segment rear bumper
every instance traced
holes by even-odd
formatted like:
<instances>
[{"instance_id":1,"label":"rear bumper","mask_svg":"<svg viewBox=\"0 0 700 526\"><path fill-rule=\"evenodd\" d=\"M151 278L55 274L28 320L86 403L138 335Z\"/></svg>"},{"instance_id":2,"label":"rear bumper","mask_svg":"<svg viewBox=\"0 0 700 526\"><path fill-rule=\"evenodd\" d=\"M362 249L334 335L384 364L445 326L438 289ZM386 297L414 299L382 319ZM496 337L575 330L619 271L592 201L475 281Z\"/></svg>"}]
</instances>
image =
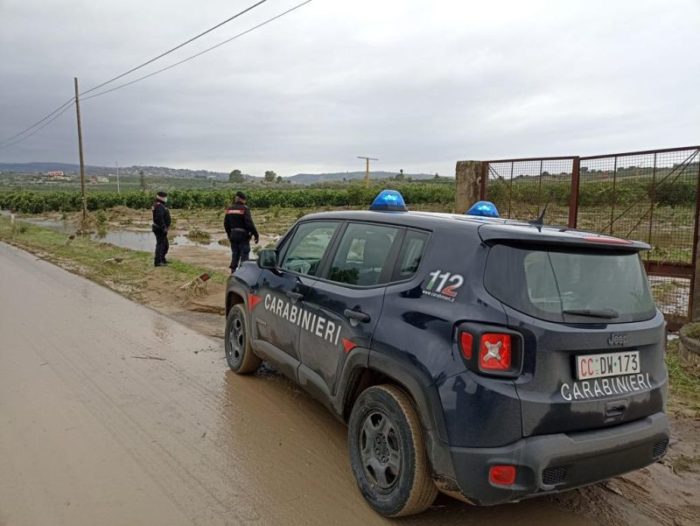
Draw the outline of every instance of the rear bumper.
<instances>
[{"instance_id":1,"label":"rear bumper","mask_svg":"<svg viewBox=\"0 0 700 526\"><path fill-rule=\"evenodd\" d=\"M642 468L658 460L666 453L669 437L668 422L665 413L658 413L640 420L606 429L577 433L555 434L530 437L500 448L449 448L459 491L468 501L481 505L491 505L520 500L528 497L567 490L601 481L627 472ZM514 485L506 487L493 485L489 481L489 468L494 465L517 465L517 476Z\"/></svg>"}]
</instances>

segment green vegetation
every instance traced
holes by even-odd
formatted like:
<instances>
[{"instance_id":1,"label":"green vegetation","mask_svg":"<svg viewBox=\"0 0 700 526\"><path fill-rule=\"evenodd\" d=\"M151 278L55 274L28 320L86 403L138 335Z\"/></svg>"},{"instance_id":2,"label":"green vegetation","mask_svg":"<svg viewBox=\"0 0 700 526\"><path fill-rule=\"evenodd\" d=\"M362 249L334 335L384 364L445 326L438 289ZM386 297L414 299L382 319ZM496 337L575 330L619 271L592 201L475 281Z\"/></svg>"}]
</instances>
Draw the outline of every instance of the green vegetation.
<instances>
[{"instance_id":1,"label":"green vegetation","mask_svg":"<svg viewBox=\"0 0 700 526\"><path fill-rule=\"evenodd\" d=\"M678 353L679 342L676 340L668 343L666 357L666 363L669 375L670 390L672 395L672 400L679 405L685 410L689 410L694 413L700 410L700 367L689 364L682 360Z\"/></svg>"},{"instance_id":2,"label":"green vegetation","mask_svg":"<svg viewBox=\"0 0 700 526\"><path fill-rule=\"evenodd\" d=\"M209 243L211 240L211 236L208 232L204 231L197 227L193 227L187 234L187 238L195 242L200 243Z\"/></svg>"},{"instance_id":3,"label":"green vegetation","mask_svg":"<svg viewBox=\"0 0 700 526\"><path fill-rule=\"evenodd\" d=\"M613 180L600 180L588 181L583 178L580 184L579 203L580 207L597 206L626 205L651 203L652 196L656 205L667 206L694 206L697 180L689 178L653 185L651 178L630 178L617 180L613 186ZM513 179L512 185L506 180L498 179L488 181L488 199L496 203L499 208L507 207L509 199L509 190L512 191L510 202L533 204L554 203L561 206L568 206L570 195L570 183L568 177L557 180L543 180L541 186L538 177Z\"/></svg>"},{"instance_id":4,"label":"green vegetation","mask_svg":"<svg viewBox=\"0 0 700 526\"><path fill-rule=\"evenodd\" d=\"M687 324L683 327L682 331L687 337L700 340L700 322L696 322Z\"/></svg>"},{"instance_id":5,"label":"green vegetation","mask_svg":"<svg viewBox=\"0 0 700 526\"><path fill-rule=\"evenodd\" d=\"M268 208L274 206L293 208L317 208L327 206L341 207L368 205L384 185L366 187L360 184L353 184L342 188L298 188L264 189L254 188L247 191L249 205L255 208ZM78 192L60 192L10 191L0 194L0 208L11 209L24 213L41 213L51 211L75 211L81 208L81 200ZM169 192L169 203L172 208L184 208L188 209L207 208L223 209L232 202L235 191L231 189L223 190L214 190L186 189ZM454 188L452 184L430 183L408 183L395 186L402 192L408 203L451 203L454 199ZM121 206L137 209L151 208L153 197L149 194L132 191L120 194L103 192L87 194L87 205L89 210L98 210Z\"/></svg>"}]
</instances>

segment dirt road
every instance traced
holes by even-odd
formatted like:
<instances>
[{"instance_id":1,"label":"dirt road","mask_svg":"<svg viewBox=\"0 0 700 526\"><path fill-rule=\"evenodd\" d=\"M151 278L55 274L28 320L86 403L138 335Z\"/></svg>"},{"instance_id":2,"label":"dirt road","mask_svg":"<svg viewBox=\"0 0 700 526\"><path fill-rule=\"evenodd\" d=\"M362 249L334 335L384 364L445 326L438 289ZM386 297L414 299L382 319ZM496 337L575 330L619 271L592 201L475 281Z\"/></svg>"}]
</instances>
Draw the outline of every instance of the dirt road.
<instances>
[{"instance_id":1,"label":"dirt road","mask_svg":"<svg viewBox=\"0 0 700 526\"><path fill-rule=\"evenodd\" d=\"M205 337L152 310L133 303L112 292L0 242L0 502L0 525L114 525L245 524L388 524L367 507L357 491L348 465L344 427L319 405L279 376L269 373L250 378L237 377L226 369L221 341ZM549 500L537 499L519 504L487 509L472 508L441 496L429 513L401 522L405 524L529 524L590 525L591 521L562 510Z\"/></svg>"}]
</instances>

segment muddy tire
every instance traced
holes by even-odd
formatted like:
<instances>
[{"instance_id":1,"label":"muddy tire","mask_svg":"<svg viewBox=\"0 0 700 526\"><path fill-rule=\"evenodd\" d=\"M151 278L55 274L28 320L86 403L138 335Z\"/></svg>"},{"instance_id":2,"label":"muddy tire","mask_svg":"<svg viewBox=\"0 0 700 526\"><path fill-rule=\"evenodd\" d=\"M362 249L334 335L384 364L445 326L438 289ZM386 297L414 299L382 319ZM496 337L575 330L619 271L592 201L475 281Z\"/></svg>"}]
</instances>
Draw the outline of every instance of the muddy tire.
<instances>
[{"instance_id":1,"label":"muddy tire","mask_svg":"<svg viewBox=\"0 0 700 526\"><path fill-rule=\"evenodd\" d=\"M387 517L397 517L420 513L432 504L437 494L437 489L432 479L423 439L421 423L411 400L401 389L391 385L380 385L368 389L361 393L352 410L349 422L349 435L348 440L351 465L359 488L365 499L374 510Z\"/></svg>"},{"instance_id":2,"label":"muddy tire","mask_svg":"<svg viewBox=\"0 0 700 526\"><path fill-rule=\"evenodd\" d=\"M238 374L250 374L255 372L261 364L261 359L255 355L251 347L246 314L244 304L236 304L230 310L227 316L226 322L225 339L225 350L227 362L230 368Z\"/></svg>"}]
</instances>

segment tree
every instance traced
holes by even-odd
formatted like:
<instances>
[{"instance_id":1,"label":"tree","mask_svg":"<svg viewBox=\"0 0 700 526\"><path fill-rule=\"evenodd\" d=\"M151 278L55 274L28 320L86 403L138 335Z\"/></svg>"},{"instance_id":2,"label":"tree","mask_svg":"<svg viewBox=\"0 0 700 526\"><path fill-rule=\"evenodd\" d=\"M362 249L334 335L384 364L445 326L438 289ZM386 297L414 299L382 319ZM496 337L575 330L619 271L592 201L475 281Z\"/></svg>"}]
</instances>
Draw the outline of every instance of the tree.
<instances>
[{"instance_id":1,"label":"tree","mask_svg":"<svg viewBox=\"0 0 700 526\"><path fill-rule=\"evenodd\" d=\"M283 178L281 176L277 176L276 181L276 183L283 183Z\"/></svg>"},{"instance_id":2,"label":"tree","mask_svg":"<svg viewBox=\"0 0 700 526\"><path fill-rule=\"evenodd\" d=\"M277 175L273 170L269 170L265 172L264 177L265 181L268 182L273 182L277 179Z\"/></svg>"},{"instance_id":3,"label":"tree","mask_svg":"<svg viewBox=\"0 0 700 526\"><path fill-rule=\"evenodd\" d=\"M439 174L436 172L434 176L434 179L437 180L440 178Z\"/></svg>"},{"instance_id":4,"label":"tree","mask_svg":"<svg viewBox=\"0 0 700 526\"><path fill-rule=\"evenodd\" d=\"M147 189L146 186L145 176L143 170L141 170L139 171L140 181L140 187L143 192L146 192Z\"/></svg>"},{"instance_id":5,"label":"tree","mask_svg":"<svg viewBox=\"0 0 700 526\"><path fill-rule=\"evenodd\" d=\"M237 169L235 169L229 173L229 182L232 183L240 183L244 182L244 177L241 171Z\"/></svg>"},{"instance_id":6,"label":"tree","mask_svg":"<svg viewBox=\"0 0 700 526\"><path fill-rule=\"evenodd\" d=\"M403 169L400 169L400 173L395 176L394 179L398 181L403 181L405 177Z\"/></svg>"}]
</instances>

